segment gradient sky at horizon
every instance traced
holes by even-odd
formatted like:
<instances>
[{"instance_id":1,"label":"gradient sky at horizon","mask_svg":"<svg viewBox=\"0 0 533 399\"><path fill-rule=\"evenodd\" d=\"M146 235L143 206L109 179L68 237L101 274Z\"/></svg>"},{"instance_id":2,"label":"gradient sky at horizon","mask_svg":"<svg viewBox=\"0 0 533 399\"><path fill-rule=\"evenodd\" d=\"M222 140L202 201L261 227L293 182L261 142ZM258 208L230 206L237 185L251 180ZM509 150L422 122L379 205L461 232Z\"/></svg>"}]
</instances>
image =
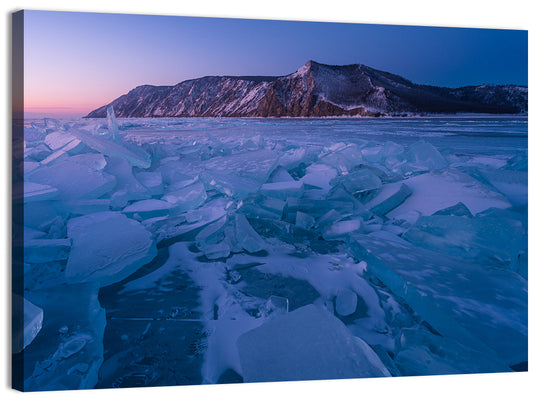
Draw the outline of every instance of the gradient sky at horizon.
<instances>
[{"instance_id":1,"label":"gradient sky at horizon","mask_svg":"<svg viewBox=\"0 0 533 399\"><path fill-rule=\"evenodd\" d=\"M486 83L527 85L527 30L511 30L450 28L313 22L257 20L41 11L25 11L24 25L25 101L26 117L80 117L142 84L174 85L184 80L210 75L288 75L311 59L321 63L341 65L359 63L400 75L416 83L453 87Z\"/></svg>"}]
</instances>

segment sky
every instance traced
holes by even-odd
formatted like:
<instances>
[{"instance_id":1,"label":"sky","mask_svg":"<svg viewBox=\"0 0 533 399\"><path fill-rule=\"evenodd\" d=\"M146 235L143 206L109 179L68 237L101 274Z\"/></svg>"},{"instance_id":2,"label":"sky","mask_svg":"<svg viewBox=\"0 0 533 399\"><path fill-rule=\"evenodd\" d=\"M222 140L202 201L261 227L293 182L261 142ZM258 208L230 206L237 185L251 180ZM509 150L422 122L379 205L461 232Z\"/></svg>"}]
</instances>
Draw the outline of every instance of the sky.
<instances>
[{"instance_id":1,"label":"sky","mask_svg":"<svg viewBox=\"0 0 533 399\"><path fill-rule=\"evenodd\" d=\"M26 117L80 117L143 84L160 85L174 85L184 80L210 75L263 75L278 76L290 74L311 59L321 63L336 65L361 63L371 67L400 75L416 83L453 87L486 83L527 85L527 30L513 30L449 28L337 23L232 19L37 11L24 11L24 102Z\"/></svg>"}]
</instances>

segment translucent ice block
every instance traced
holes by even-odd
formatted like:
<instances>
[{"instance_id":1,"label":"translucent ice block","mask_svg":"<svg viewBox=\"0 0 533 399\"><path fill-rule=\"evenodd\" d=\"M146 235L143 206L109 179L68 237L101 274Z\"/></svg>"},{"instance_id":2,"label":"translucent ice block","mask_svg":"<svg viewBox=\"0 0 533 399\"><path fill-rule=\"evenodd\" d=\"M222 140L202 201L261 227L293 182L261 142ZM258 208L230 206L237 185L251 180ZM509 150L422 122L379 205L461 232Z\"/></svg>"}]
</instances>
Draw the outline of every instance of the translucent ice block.
<instances>
[{"instance_id":1,"label":"translucent ice block","mask_svg":"<svg viewBox=\"0 0 533 399\"><path fill-rule=\"evenodd\" d=\"M68 131L90 148L107 156L121 158L127 160L132 166L136 166L143 169L150 167L151 163L150 155L139 147L133 147L127 148L103 137L92 134L78 129Z\"/></svg>"},{"instance_id":2,"label":"translucent ice block","mask_svg":"<svg viewBox=\"0 0 533 399\"><path fill-rule=\"evenodd\" d=\"M176 212L183 212L197 208L203 204L207 198L207 195L204 186L200 181L182 188L169 192L161 198L171 204L176 210Z\"/></svg>"},{"instance_id":3,"label":"translucent ice block","mask_svg":"<svg viewBox=\"0 0 533 399\"><path fill-rule=\"evenodd\" d=\"M117 212L101 212L70 219L67 225L68 236L72 239L72 247L65 271L67 279L72 283L87 282L92 282L102 286L108 285L123 279L151 260L156 254L156 248L149 232L139 223Z\"/></svg>"},{"instance_id":4,"label":"translucent ice block","mask_svg":"<svg viewBox=\"0 0 533 399\"><path fill-rule=\"evenodd\" d=\"M46 167L42 167L34 171L27 177L28 181L51 186L57 188L58 192L58 198L63 200L86 199L95 199L111 191L116 186L116 178L113 176L104 172L96 171L88 166L67 159Z\"/></svg>"},{"instance_id":5,"label":"translucent ice block","mask_svg":"<svg viewBox=\"0 0 533 399\"><path fill-rule=\"evenodd\" d=\"M385 215L393 209L397 207L401 204L412 194L412 190L405 184L397 185L392 185L388 184L383 186L382 191L366 205L373 213L381 216Z\"/></svg>"},{"instance_id":6,"label":"translucent ice block","mask_svg":"<svg viewBox=\"0 0 533 399\"><path fill-rule=\"evenodd\" d=\"M494 262L508 266L516 257L522 248L522 244L525 240L525 231L520 221L506 218L482 217L468 218L457 216L436 215L420 217L417 221L402 237L415 245L446 254L471 259L476 259L483 262Z\"/></svg>"},{"instance_id":7,"label":"translucent ice block","mask_svg":"<svg viewBox=\"0 0 533 399\"><path fill-rule=\"evenodd\" d=\"M410 146L406 154L406 159L410 162L416 165L425 167L429 170L433 170L445 168L448 164L447 162L437 149L432 145L424 141L420 141Z\"/></svg>"},{"instance_id":8,"label":"translucent ice block","mask_svg":"<svg viewBox=\"0 0 533 399\"><path fill-rule=\"evenodd\" d=\"M271 197L280 199L284 200L290 197L301 197L303 193L303 181L296 181L288 181L272 183L266 183L262 185L260 191L266 195Z\"/></svg>"},{"instance_id":9,"label":"translucent ice block","mask_svg":"<svg viewBox=\"0 0 533 399\"><path fill-rule=\"evenodd\" d=\"M347 192L358 197L364 197L372 192L381 188L382 184L380 178L373 173L370 169L362 168L354 171L349 174L335 178L330 183L331 186L341 185L345 188Z\"/></svg>"},{"instance_id":10,"label":"translucent ice block","mask_svg":"<svg viewBox=\"0 0 533 399\"><path fill-rule=\"evenodd\" d=\"M41 329L43 321L43 310L26 299L14 294L13 295L13 328L12 349L13 353L19 353L33 341ZM18 328L22 326L22 330Z\"/></svg>"},{"instance_id":11,"label":"translucent ice block","mask_svg":"<svg viewBox=\"0 0 533 399\"><path fill-rule=\"evenodd\" d=\"M236 237L238 242L242 247L242 248L251 253L254 253L265 249L266 247L265 243L263 240L250 224L244 215L240 214L235 214L235 224Z\"/></svg>"}]
</instances>

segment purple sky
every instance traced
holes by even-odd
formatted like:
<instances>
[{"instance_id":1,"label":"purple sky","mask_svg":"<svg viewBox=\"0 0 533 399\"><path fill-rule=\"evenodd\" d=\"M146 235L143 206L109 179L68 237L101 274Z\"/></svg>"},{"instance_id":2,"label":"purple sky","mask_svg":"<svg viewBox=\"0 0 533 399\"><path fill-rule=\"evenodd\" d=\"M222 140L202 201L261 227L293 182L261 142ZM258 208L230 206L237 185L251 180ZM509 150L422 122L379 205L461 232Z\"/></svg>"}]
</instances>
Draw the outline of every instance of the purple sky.
<instances>
[{"instance_id":1,"label":"purple sky","mask_svg":"<svg viewBox=\"0 0 533 399\"><path fill-rule=\"evenodd\" d=\"M24 31L25 93L26 117L80 117L142 84L173 85L185 80L210 75L285 75L293 72L310 59L327 64L345 64L362 63L374 68L398 74L416 83L455 87L482 83L527 85L527 31L403 26L250 20L111 14L25 11Z\"/></svg>"}]
</instances>

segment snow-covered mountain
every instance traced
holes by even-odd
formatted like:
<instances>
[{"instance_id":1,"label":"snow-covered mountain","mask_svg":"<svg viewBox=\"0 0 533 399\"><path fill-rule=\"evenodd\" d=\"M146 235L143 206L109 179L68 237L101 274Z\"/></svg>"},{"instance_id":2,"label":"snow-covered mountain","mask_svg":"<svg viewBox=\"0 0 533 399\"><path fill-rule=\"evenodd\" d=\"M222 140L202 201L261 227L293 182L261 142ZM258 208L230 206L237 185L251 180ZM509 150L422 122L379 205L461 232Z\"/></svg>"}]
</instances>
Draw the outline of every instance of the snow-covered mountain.
<instances>
[{"instance_id":1,"label":"snow-covered mountain","mask_svg":"<svg viewBox=\"0 0 533 399\"><path fill-rule=\"evenodd\" d=\"M141 86L88 114L88 118L106 117L106 108L112 105L117 117L302 117L356 115L366 116L397 115L405 113L454 113L461 112L504 113L527 113L528 88L514 85L497 86L493 85L469 86L458 88L449 88L415 84L400 76L377 70L361 64L340 66L326 65L309 60L305 65L290 75L279 77L249 76L234 77L222 76L210 76L184 81L174 86Z\"/></svg>"}]
</instances>

